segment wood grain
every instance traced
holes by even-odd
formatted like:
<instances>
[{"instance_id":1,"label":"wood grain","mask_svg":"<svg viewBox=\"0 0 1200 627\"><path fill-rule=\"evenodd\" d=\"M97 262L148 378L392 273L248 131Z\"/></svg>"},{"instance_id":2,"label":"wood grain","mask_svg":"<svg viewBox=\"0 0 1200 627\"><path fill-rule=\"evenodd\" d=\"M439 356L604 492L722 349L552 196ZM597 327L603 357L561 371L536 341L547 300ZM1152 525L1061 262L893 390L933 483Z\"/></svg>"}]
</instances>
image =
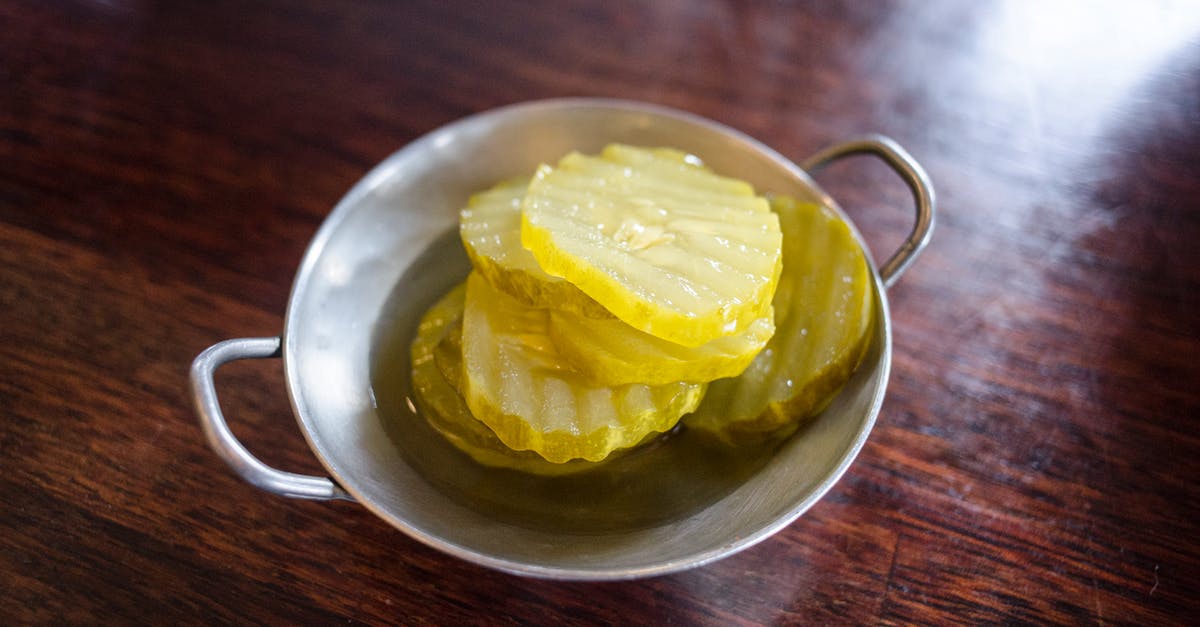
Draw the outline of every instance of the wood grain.
<instances>
[{"instance_id":1,"label":"wood grain","mask_svg":"<svg viewBox=\"0 0 1200 627\"><path fill-rule=\"evenodd\" d=\"M0 614L7 623L597 623L602 624L991 623L1194 624L1200 619L1200 437L1200 337L1200 13L1192 3L1063 4L950 2L736 3L217 2L5 3L0 9L0 500ZM854 467L826 498L796 523L754 548L701 569L641 581L589 584L537 581L492 572L427 549L354 504L293 501L266 495L235 478L205 445L189 403L186 378L191 358L218 339L279 333L293 275L309 239L341 195L374 163L418 136L459 117L508 103L564 95L619 96L682 108L733 125L798 160L829 143L868 131L890 134L922 161L936 184L942 209L933 245L889 294L896 329L893 374L878 426ZM292 421L278 361L233 364L221 372L222 403L239 437L269 464L303 473L321 470ZM881 165L858 159L822 171L819 181L848 208L878 254L896 247L910 223L906 191Z\"/></svg>"}]
</instances>

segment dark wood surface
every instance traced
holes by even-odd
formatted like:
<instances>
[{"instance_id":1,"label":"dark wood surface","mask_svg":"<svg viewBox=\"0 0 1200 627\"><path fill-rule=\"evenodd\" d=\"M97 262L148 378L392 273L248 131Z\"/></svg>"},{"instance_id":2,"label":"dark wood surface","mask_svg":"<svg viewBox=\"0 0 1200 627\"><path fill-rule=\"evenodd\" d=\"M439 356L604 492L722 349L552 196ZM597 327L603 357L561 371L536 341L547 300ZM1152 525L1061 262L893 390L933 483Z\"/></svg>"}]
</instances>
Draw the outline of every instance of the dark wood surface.
<instances>
[{"instance_id":1,"label":"dark wood surface","mask_svg":"<svg viewBox=\"0 0 1200 627\"><path fill-rule=\"evenodd\" d=\"M0 3L0 592L4 623L435 622L702 624L980 622L1183 624L1200 622L1200 439L1195 431L1200 411L1200 14L1195 3L812 2L773 6L733 2L590 3L356 2L17 2ZM925 165L937 187L941 210L933 244L890 293L896 340L892 379L876 430L848 474L816 507L774 537L733 557L682 574L618 583L551 583L492 572L427 549L355 504L297 501L268 495L242 482L206 447L188 397L187 369L197 353L222 338L279 334L292 278L309 240L335 202L372 164L427 131L469 114L514 102L565 95L617 96L682 108L739 128L798 160L829 143L868 131L892 135ZM231 365L218 375L224 407L247 446L271 465L301 472L321 472L293 421L278 360ZM819 179L847 208L877 251L893 249L911 221L907 192L883 166L865 159L822 171Z\"/></svg>"}]
</instances>

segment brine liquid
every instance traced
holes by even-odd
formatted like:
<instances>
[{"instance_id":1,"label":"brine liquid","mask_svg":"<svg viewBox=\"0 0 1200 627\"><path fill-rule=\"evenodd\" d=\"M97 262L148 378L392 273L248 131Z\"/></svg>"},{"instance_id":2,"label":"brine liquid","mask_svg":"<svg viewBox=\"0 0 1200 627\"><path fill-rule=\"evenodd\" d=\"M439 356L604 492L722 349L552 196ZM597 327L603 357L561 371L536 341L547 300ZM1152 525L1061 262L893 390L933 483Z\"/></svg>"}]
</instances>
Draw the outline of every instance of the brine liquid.
<instances>
[{"instance_id":1,"label":"brine liquid","mask_svg":"<svg viewBox=\"0 0 1200 627\"><path fill-rule=\"evenodd\" d=\"M443 493L467 507L496 520L530 528L580 534L617 532L653 526L681 519L721 499L763 466L772 455L768 445L752 448L724 446L702 433L679 428L659 439L587 471L563 477L546 477L482 466L452 446L427 424L412 399L410 348L420 318L437 299L464 279L471 268L456 231L451 231L434 241L398 282L386 302L372 340L371 381L379 415L393 445L416 471Z\"/></svg>"}]
</instances>

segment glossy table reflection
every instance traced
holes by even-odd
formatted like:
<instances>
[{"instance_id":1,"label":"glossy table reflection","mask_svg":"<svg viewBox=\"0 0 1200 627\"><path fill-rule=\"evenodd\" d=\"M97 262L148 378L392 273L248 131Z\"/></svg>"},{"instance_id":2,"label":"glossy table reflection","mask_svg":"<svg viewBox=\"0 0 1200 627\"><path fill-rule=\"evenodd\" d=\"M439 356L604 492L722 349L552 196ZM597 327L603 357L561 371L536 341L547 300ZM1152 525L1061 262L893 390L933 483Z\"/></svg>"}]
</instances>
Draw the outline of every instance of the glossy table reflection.
<instances>
[{"instance_id":1,"label":"glossy table reflection","mask_svg":"<svg viewBox=\"0 0 1200 627\"><path fill-rule=\"evenodd\" d=\"M0 14L0 370L0 614L16 622L288 622L871 623L946 622L1191 623L1200 615L1198 382L1200 286L1200 12L1193 3L946 2L808 3L786 7L717 2L497 4L454 2L159 5L147 2L8 3ZM896 333L892 379L876 431L845 478L804 517L761 545L709 566L667 577L603 584L545 582L491 572L426 549L355 504L294 501L266 495L239 481L205 445L188 399L186 369L197 352L221 338L279 334L292 278L309 239L338 198L372 165L424 132L471 113L514 102L570 95L622 97L685 109L736 127L799 160L828 144L870 131L892 135L925 165L938 189L941 211L933 245L889 293ZM278 361L226 367L217 379L236 434L265 462L297 472L321 472L291 418ZM818 179L847 208L877 251L894 250L910 222L908 191L882 166L865 159L830 167Z\"/></svg>"}]
</instances>

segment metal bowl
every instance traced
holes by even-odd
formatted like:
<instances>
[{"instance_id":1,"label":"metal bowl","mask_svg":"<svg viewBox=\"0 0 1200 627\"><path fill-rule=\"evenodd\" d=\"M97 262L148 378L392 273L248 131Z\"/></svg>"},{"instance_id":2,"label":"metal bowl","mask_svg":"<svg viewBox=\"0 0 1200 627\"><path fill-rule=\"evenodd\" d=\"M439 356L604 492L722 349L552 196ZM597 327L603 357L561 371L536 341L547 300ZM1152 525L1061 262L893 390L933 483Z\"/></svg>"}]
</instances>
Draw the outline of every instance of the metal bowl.
<instances>
[{"instance_id":1,"label":"metal bowl","mask_svg":"<svg viewBox=\"0 0 1200 627\"><path fill-rule=\"evenodd\" d=\"M845 472L868 437L883 399L891 360L891 327L885 290L915 258L930 237L934 215L933 190L919 165L892 141L878 135L859 138L822 151L799 167L763 144L735 130L695 115L641 103L592 99L561 99L520 104L477 114L431 132L390 156L355 185L333 210L312 240L294 282L282 337L232 339L215 344L197 357L190 372L195 404L210 445L242 478L265 490L294 498L355 500L411 537L460 558L512 573L558 579L605 580L657 575L698 566L747 548L788 525L821 498ZM470 194L504 179L526 174L574 149L591 153L612 142L675 147L697 155L718 172L749 181L757 190L789 195L842 210L806 173L846 155L864 153L883 158L912 189L916 208L914 228L902 247L881 266L872 265L878 322L865 360L833 403L809 425L764 456L756 467L726 490L669 518L625 520L616 511L605 528L583 530L542 515L554 508L532 511L523 519L476 507L430 474L422 439L395 426L407 418L381 408L376 370L386 337L408 338L417 315L451 282L461 280L466 268L455 234L459 209ZM232 436L218 404L212 376L217 367L235 359L283 357L287 389L301 430L330 478L283 473L261 463Z\"/></svg>"}]
</instances>

